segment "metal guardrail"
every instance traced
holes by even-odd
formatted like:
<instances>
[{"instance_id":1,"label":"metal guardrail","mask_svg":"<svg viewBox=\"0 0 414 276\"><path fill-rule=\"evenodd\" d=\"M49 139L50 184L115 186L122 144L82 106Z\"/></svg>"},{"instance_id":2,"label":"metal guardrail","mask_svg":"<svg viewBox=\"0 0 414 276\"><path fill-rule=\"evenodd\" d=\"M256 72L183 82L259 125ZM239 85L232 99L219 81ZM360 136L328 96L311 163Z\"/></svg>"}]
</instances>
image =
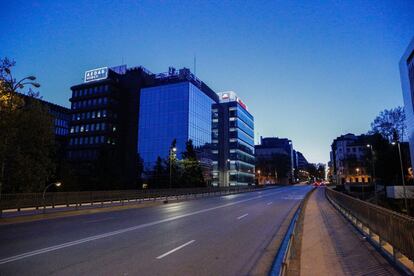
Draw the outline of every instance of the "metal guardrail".
<instances>
[{"instance_id":1,"label":"metal guardrail","mask_svg":"<svg viewBox=\"0 0 414 276\"><path fill-rule=\"evenodd\" d=\"M278 276L287 275L290 261L292 256L292 248L294 245L299 234L298 221L303 218L304 214L304 209L309 198L309 197L315 189L314 187L313 189L309 190L306 195L297 208L290 223L276 256L272 266L269 272L269 276Z\"/></svg>"},{"instance_id":2,"label":"metal guardrail","mask_svg":"<svg viewBox=\"0 0 414 276\"><path fill-rule=\"evenodd\" d=\"M246 192L258 189L256 186L243 186L239 187L219 187L197 188L166 189L132 190L100 191L68 192L56 192L46 193L44 201L41 193L1 194L0 203L0 217L3 211L12 209L18 211L29 208L40 209L46 207L54 208L58 206L74 207L77 208L83 205L87 204L91 205L106 204L115 202L123 204L124 202L135 201L141 202L147 200L154 200L158 198L175 198L192 196L196 197L199 195L203 196L228 194L242 192Z\"/></svg>"},{"instance_id":3,"label":"metal guardrail","mask_svg":"<svg viewBox=\"0 0 414 276\"><path fill-rule=\"evenodd\" d=\"M357 199L345 194L326 188L326 195L328 199L336 207L367 236L371 242L375 245L402 269L406 272L412 273L414 256L414 218L401 214L367 202Z\"/></svg>"}]
</instances>

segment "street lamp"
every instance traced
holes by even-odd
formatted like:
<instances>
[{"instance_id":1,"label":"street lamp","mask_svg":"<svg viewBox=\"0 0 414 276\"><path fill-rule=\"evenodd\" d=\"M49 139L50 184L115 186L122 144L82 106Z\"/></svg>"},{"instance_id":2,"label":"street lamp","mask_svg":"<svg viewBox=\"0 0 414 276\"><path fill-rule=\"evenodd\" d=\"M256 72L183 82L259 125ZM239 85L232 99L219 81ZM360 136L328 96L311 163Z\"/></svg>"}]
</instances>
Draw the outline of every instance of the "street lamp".
<instances>
[{"instance_id":1,"label":"street lamp","mask_svg":"<svg viewBox=\"0 0 414 276\"><path fill-rule=\"evenodd\" d=\"M372 180L374 184L374 186L375 194L374 192L375 198L375 203L378 204L377 186L376 184L375 177L375 168L374 157L374 153L373 146L371 144L367 144L367 147L370 149L371 153L372 172Z\"/></svg>"},{"instance_id":2,"label":"street lamp","mask_svg":"<svg viewBox=\"0 0 414 276\"><path fill-rule=\"evenodd\" d=\"M360 169L358 168L356 168L356 175L357 173L356 182L360 183L359 182L359 175ZM362 193L363 199L365 194L364 191L364 185L361 181Z\"/></svg>"},{"instance_id":3,"label":"street lamp","mask_svg":"<svg viewBox=\"0 0 414 276\"><path fill-rule=\"evenodd\" d=\"M405 207L406 211L407 215L408 213L408 208L406 192L405 180L404 176L404 172L402 160L401 150L400 143L397 141L396 143L395 141L391 143L394 147L397 143L398 148L400 164L401 174L402 182L403 186L404 202Z\"/></svg>"},{"instance_id":4,"label":"street lamp","mask_svg":"<svg viewBox=\"0 0 414 276\"><path fill-rule=\"evenodd\" d=\"M172 167L173 155L175 158L176 151L177 151L176 147L173 147L170 151L170 176L169 187L171 190L172 186Z\"/></svg>"},{"instance_id":5,"label":"street lamp","mask_svg":"<svg viewBox=\"0 0 414 276\"><path fill-rule=\"evenodd\" d=\"M228 158L226 163L227 173L226 175L227 179L227 186L230 186L230 164L231 160L229 159Z\"/></svg>"},{"instance_id":6,"label":"street lamp","mask_svg":"<svg viewBox=\"0 0 414 276\"><path fill-rule=\"evenodd\" d=\"M170 149L169 156L169 187L170 191L172 187L172 167L173 155L175 158L175 156L177 149L178 148L174 147ZM168 203L168 193L167 193L165 198L164 203Z\"/></svg>"},{"instance_id":7,"label":"street lamp","mask_svg":"<svg viewBox=\"0 0 414 276\"><path fill-rule=\"evenodd\" d=\"M258 183L260 186L260 180L261 170L258 170L257 172L259 177L258 178Z\"/></svg>"},{"instance_id":8,"label":"street lamp","mask_svg":"<svg viewBox=\"0 0 414 276\"><path fill-rule=\"evenodd\" d=\"M55 183L50 183L50 184L46 186L43 192L43 197L42 195L43 201L43 213L45 213L46 204L45 199L45 195L48 188L52 186L60 187L63 184L60 182L53 182Z\"/></svg>"}]
</instances>

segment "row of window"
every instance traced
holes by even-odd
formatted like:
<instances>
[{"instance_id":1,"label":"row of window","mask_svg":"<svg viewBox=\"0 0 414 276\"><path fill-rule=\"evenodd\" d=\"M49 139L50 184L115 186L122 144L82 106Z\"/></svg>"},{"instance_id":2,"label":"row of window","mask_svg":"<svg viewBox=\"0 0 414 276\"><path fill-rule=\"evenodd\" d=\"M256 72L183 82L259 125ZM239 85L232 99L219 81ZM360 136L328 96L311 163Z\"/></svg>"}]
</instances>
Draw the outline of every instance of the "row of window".
<instances>
[{"instance_id":1,"label":"row of window","mask_svg":"<svg viewBox=\"0 0 414 276\"><path fill-rule=\"evenodd\" d=\"M100 85L102 86L98 86L76 90L73 91L73 97L80 97L90 95L95 95L103 93L108 91L109 90L109 86L107 85Z\"/></svg>"},{"instance_id":2,"label":"row of window","mask_svg":"<svg viewBox=\"0 0 414 276\"><path fill-rule=\"evenodd\" d=\"M366 149L362 147L347 147L346 150L347 153L353 152L356 153L357 151L360 152L362 152ZM342 152L342 148L339 148L339 152Z\"/></svg>"},{"instance_id":3,"label":"row of window","mask_svg":"<svg viewBox=\"0 0 414 276\"><path fill-rule=\"evenodd\" d=\"M67 128L55 127L55 135L59 135L64 136L68 134L68 130Z\"/></svg>"},{"instance_id":4,"label":"row of window","mask_svg":"<svg viewBox=\"0 0 414 276\"><path fill-rule=\"evenodd\" d=\"M69 140L69 144L72 145L87 145L102 144L106 143L115 145L115 139L113 138L102 136L90 136L86 137L72 138Z\"/></svg>"},{"instance_id":5,"label":"row of window","mask_svg":"<svg viewBox=\"0 0 414 276\"><path fill-rule=\"evenodd\" d=\"M68 151L68 157L71 159L96 159L98 155L98 151L96 150L81 150L77 151Z\"/></svg>"},{"instance_id":6,"label":"row of window","mask_svg":"<svg viewBox=\"0 0 414 276\"><path fill-rule=\"evenodd\" d=\"M371 178L369 177L350 177L346 179L348 181L346 182L357 183L367 183L371 182Z\"/></svg>"},{"instance_id":7,"label":"row of window","mask_svg":"<svg viewBox=\"0 0 414 276\"><path fill-rule=\"evenodd\" d=\"M108 102L108 98L106 97L102 97L98 98L73 102L72 105L72 109L76 109L87 108L102 105L106 105Z\"/></svg>"},{"instance_id":8,"label":"row of window","mask_svg":"<svg viewBox=\"0 0 414 276\"><path fill-rule=\"evenodd\" d=\"M103 122L101 123L97 123L87 124L72 126L70 130L70 133L80 133L92 131L102 131L106 130L107 124ZM112 126L112 131L115 132L116 130L116 126Z\"/></svg>"},{"instance_id":9,"label":"row of window","mask_svg":"<svg viewBox=\"0 0 414 276\"><path fill-rule=\"evenodd\" d=\"M74 121L79 120L92 119L99 118L103 117L104 118L108 116L108 114L107 110L98 110L96 111L84 112L80 113L76 113L72 114L72 120Z\"/></svg>"},{"instance_id":10,"label":"row of window","mask_svg":"<svg viewBox=\"0 0 414 276\"><path fill-rule=\"evenodd\" d=\"M55 118L54 121L55 126L62 127L67 127L68 125L68 121L63 119Z\"/></svg>"}]
</instances>

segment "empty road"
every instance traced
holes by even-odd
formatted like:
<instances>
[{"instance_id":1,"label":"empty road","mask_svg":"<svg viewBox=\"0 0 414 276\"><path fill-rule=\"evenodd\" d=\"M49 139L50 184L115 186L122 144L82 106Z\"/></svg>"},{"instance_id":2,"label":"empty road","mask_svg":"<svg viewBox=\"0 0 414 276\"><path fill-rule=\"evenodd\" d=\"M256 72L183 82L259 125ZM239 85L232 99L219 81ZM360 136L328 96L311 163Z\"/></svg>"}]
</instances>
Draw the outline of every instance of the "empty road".
<instances>
[{"instance_id":1,"label":"empty road","mask_svg":"<svg viewBox=\"0 0 414 276\"><path fill-rule=\"evenodd\" d=\"M311 188L307 186L295 186L262 190L254 192L171 203L159 206L61 218L34 222L0 226L0 275L168 275L245 275L250 271L288 214Z\"/></svg>"}]
</instances>

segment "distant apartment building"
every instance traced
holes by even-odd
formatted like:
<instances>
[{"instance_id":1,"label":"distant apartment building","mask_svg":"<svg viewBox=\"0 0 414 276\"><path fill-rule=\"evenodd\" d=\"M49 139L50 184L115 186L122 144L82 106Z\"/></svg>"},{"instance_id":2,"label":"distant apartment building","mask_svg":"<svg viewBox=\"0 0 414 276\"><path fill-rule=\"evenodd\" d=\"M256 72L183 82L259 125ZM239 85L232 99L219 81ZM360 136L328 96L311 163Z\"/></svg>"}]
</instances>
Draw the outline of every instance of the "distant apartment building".
<instances>
[{"instance_id":1,"label":"distant apartment building","mask_svg":"<svg viewBox=\"0 0 414 276\"><path fill-rule=\"evenodd\" d=\"M247 107L234 91L230 91L218 93L219 103L213 104L212 115L212 142L213 148L212 152L213 156L213 186L253 185L255 180L254 132L254 119Z\"/></svg>"},{"instance_id":2,"label":"distant apartment building","mask_svg":"<svg viewBox=\"0 0 414 276\"><path fill-rule=\"evenodd\" d=\"M69 132L70 113L70 109L41 99L21 94L25 102L25 105L30 105L31 101L35 101L46 107L53 120L55 140L56 142L58 158L64 158L64 150L66 146L67 142L67 136Z\"/></svg>"},{"instance_id":3,"label":"distant apartment building","mask_svg":"<svg viewBox=\"0 0 414 276\"><path fill-rule=\"evenodd\" d=\"M302 153L298 151L297 152L297 161L298 159L297 163L298 169L304 170L305 169L308 167L309 163Z\"/></svg>"},{"instance_id":4,"label":"distant apartment building","mask_svg":"<svg viewBox=\"0 0 414 276\"><path fill-rule=\"evenodd\" d=\"M331 171L333 180L339 185L344 185L347 190L352 191L359 191L365 187L370 187L373 180L370 160L368 160L367 154L370 149L367 147L372 139L372 135L356 135L349 133L336 138L331 145Z\"/></svg>"},{"instance_id":5,"label":"distant apartment building","mask_svg":"<svg viewBox=\"0 0 414 276\"><path fill-rule=\"evenodd\" d=\"M200 80L186 68L176 70L171 67L168 72L155 75L153 82L148 86L142 89L141 92L138 139L138 151L144 162L144 166L148 171L153 168L158 157L168 159L170 148L173 140L176 140L177 159L182 159L182 154L185 150L185 145L187 141L192 140L198 158L203 169L204 177L207 183L211 183L212 165L212 156L211 152L212 138L212 106L219 102L217 94L203 82Z\"/></svg>"},{"instance_id":6,"label":"distant apartment building","mask_svg":"<svg viewBox=\"0 0 414 276\"><path fill-rule=\"evenodd\" d=\"M68 160L79 167L78 174L86 180L96 177L96 169L100 166L102 170L112 171L116 172L117 177L122 184L122 188L132 188L137 178L138 157L137 152L138 129L139 97L141 88L150 82L152 75L149 71L142 67L127 68L126 64L118 67L109 68L105 67L92 70L85 72L84 83L79 84L71 87L72 92L71 103L71 116L69 134L69 143L67 151ZM105 164L97 164L101 161Z\"/></svg>"},{"instance_id":7,"label":"distant apartment building","mask_svg":"<svg viewBox=\"0 0 414 276\"><path fill-rule=\"evenodd\" d=\"M283 162L286 162L287 169L285 175L282 175L273 169L270 171L261 171L259 178L266 182L269 181L281 181L291 183L295 182L294 175L294 161L293 148L292 141L286 138L270 137L265 138L261 137L259 145L255 145L255 154L257 163L269 161L275 158L283 158ZM274 180L270 177L273 175Z\"/></svg>"},{"instance_id":8,"label":"distant apartment building","mask_svg":"<svg viewBox=\"0 0 414 276\"><path fill-rule=\"evenodd\" d=\"M402 57L399 64L400 70L401 83L403 94L404 104L404 108L406 116L406 120L408 132L408 137L410 148L411 164L414 164L414 38L413 38Z\"/></svg>"}]
</instances>

